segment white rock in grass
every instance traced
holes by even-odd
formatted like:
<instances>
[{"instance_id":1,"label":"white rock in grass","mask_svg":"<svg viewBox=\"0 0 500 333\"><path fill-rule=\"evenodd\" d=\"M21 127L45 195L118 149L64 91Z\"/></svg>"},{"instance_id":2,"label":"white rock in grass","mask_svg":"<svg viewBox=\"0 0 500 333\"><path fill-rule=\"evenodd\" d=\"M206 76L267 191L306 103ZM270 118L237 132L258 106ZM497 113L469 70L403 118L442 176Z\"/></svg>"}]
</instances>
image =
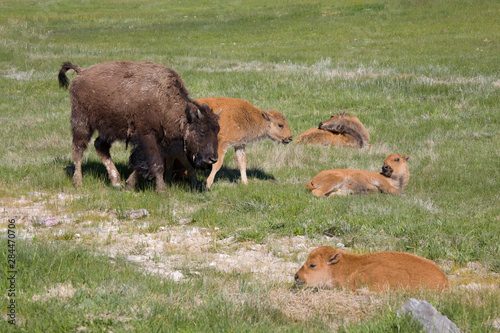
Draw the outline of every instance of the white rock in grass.
<instances>
[{"instance_id":1,"label":"white rock in grass","mask_svg":"<svg viewBox=\"0 0 500 333\"><path fill-rule=\"evenodd\" d=\"M397 313L398 317L405 313L410 315L421 324L424 331L430 333L460 333L460 331L455 323L452 322L448 317L440 314L429 302L410 298Z\"/></svg>"},{"instance_id":2,"label":"white rock in grass","mask_svg":"<svg viewBox=\"0 0 500 333\"><path fill-rule=\"evenodd\" d=\"M181 281L184 277L184 275L179 271L173 271L173 272L169 274L169 278L170 278L176 282L177 282Z\"/></svg>"}]
</instances>

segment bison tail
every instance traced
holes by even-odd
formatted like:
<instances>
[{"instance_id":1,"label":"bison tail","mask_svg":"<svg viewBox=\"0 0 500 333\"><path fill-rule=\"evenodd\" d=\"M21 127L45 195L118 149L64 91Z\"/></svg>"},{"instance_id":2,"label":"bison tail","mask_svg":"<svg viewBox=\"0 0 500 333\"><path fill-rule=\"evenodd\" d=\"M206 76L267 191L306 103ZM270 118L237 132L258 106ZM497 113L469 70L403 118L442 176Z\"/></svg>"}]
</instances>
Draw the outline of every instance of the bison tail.
<instances>
[{"instance_id":1,"label":"bison tail","mask_svg":"<svg viewBox=\"0 0 500 333\"><path fill-rule=\"evenodd\" d=\"M73 69L77 74L81 71L77 65L74 65L70 62L64 62L58 75L59 84L60 88L64 88L67 89L69 85L69 80L66 75L65 75L68 70Z\"/></svg>"}]
</instances>

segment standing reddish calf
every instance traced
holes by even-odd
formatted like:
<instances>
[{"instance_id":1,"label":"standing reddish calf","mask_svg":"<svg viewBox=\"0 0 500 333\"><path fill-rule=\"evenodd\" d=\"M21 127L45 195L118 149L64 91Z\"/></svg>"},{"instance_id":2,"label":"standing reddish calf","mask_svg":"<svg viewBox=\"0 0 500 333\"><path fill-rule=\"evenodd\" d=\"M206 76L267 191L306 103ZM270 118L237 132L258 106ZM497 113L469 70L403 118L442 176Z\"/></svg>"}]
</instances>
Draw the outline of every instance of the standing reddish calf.
<instances>
[{"instance_id":1,"label":"standing reddish calf","mask_svg":"<svg viewBox=\"0 0 500 333\"><path fill-rule=\"evenodd\" d=\"M220 127L220 131L218 135L218 152L219 160L212 165L212 170L207 180L206 188L210 188L214 180L216 174L221 168L225 154L228 148L232 146L235 148L236 158L240 171L242 184L247 184L246 163L245 146L257 140L266 138L286 144L292 141L292 135L286 119L284 115L278 111L274 110L261 110L255 107L245 100L231 98L217 97L212 98L202 98L195 101L201 104L206 104L214 110L221 110L219 123Z\"/></svg>"}]
</instances>

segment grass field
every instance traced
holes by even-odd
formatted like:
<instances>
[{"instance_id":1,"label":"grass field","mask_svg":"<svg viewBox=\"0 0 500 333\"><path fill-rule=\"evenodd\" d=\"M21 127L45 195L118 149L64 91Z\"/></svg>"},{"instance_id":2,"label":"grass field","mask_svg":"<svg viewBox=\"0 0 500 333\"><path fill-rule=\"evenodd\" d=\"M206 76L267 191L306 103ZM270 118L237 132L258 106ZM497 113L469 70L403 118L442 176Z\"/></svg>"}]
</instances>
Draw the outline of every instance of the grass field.
<instances>
[{"instance_id":1,"label":"grass field","mask_svg":"<svg viewBox=\"0 0 500 333\"><path fill-rule=\"evenodd\" d=\"M97 331L142 331L323 332L418 332L420 327L396 313L410 296L427 300L466 332L494 332L500 329L500 5L498 1L409 0L175 1L1 1L0 6L0 221L2 240L0 247L2 331L36 332ZM259 142L247 147L249 186L241 185L233 151L229 152L210 192L191 190L188 183L175 181L166 194L155 194L154 183L143 181L136 193L114 190L91 143L84 156L82 188L73 188L69 94L58 87L57 74L63 61L70 61L84 68L100 62L122 60L157 61L176 70L184 80L192 98L219 96L242 98L261 108L277 109L286 115L294 137L344 109L361 119L370 133L372 148L360 150ZM294 290L292 277L314 247L340 243L352 254L389 250L410 252L435 261L451 280L451 290L438 293L429 291L376 293L366 290ZM321 199L310 195L304 185L322 169L351 168L378 171L389 153L409 154L410 177L405 196L373 195ZM16 296L8 297L8 260L11 248L7 246L9 219L16 219ZM123 180L130 174L125 143L115 143L111 153ZM7 323L9 300L16 299L16 326ZM131 217L131 211L147 209L150 215ZM198 177L202 183L210 172L201 170Z\"/></svg>"}]
</instances>

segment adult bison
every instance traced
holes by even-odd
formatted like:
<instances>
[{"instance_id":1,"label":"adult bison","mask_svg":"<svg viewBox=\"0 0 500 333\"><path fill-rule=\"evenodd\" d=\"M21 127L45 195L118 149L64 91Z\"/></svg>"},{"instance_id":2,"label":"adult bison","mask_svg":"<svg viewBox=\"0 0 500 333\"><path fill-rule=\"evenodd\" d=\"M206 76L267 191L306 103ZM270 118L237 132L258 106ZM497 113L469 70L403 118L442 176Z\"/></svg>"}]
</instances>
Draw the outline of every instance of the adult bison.
<instances>
[{"instance_id":1,"label":"adult bison","mask_svg":"<svg viewBox=\"0 0 500 333\"><path fill-rule=\"evenodd\" d=\"M64 62L59 73L59 82L61 87L69 88L72 109L71 122L73 137L72 155L74 160L75 170L73 178L74 185L80 186L82 182L81 159L93 133L96 129L100 133L94 144L96 151L106 168L113 186L121 188L120 176L111 159L110 152L111 144L116 140L135 143L147 158L141 170L146 168L149 174L155 176L157 191L165 190L163 178L164 155L172 146L177 150L179 146L185 151L191 153L189 157L195 165L205 163L212 164L218 160L217 145L217 135L219 131L218 118L207 105L201 105L189 99L187 90L181 78L175 71L160 64L145 62L118 61L98 64L82 70L69 62ZM69 81L65 74L70 68L78 74L69 86Z\"/></svg>"}]
</instances>

